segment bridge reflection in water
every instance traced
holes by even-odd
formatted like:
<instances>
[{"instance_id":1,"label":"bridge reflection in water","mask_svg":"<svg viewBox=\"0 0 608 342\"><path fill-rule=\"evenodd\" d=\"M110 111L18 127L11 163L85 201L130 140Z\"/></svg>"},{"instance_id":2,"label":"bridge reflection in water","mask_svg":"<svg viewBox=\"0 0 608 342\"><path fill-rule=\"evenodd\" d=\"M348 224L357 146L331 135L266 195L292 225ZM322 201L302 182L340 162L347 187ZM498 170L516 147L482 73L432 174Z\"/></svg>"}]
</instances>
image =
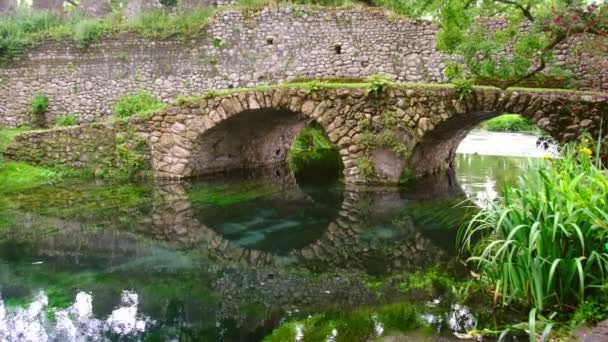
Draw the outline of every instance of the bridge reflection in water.
<instances>
[{"instance_id":1,"label":"bridge reflection in water","mask_svg":"<svg viewBox=\"0 0 608 342\"><path fill-rule=\"evenodd\" d=\"M140 309L147 322L158 321L167 322L176 317L202 329L219 331L217 327L201 327L201 321L235 325L248 334L265 333L289 310L318 311L328 307L350 307L378 303L376 292L364 286L362 279L371 276L406 274L436 268L447 270L458 268L454 247L455 229L464 215L462 208L455 206L466 197L452 176L437 176L423 180L406 189L332 186L320 189L298 184L291 174L280 169L264 170L261 179L258 174L190 182L157 182L143 192L144 206L108 211L102 219L95 215L95 208L104 206L94 189L114 186L103 184L82 192L79 197L62 204L40 198L20 208L6 234L0 256L9 267L4 273L4 296L55 288L61 283L62 294L70 298L83 291L94 295L97 314L112 315L124 289L139 294ZM93 206L70 217L56 217L44 205L61 206L92 202ZM179 313L168 311L168 304L180 306ZM243 307L255 308L256 318ZM290 233L299 237L291 240Z\"/></svg>"}]
</instances>

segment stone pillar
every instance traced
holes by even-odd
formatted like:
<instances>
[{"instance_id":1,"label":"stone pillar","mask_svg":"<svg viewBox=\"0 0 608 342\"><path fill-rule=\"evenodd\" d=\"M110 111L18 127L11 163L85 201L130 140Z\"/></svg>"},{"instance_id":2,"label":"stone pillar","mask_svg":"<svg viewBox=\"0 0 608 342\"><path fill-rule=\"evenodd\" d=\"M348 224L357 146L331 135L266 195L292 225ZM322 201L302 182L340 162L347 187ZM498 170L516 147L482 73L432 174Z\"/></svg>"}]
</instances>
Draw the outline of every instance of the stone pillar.
<instances>
[{"instance_id":1,"label":"stone pillar","mask_svg":"<svg viewBox=\"0 0 608 342\"><path fill-rule=\"evenodd\" d=\"M17 0L0 0L0 14L1 14L9 12L13 12L17 7Z\"/></svg>"},{"instance_id":2,"label":"stone pillar","mask_svg":"<svg viewBox=\"0 0 608 342\"><path fill-rule=\"evenodd\" d=\"M110 9L110 0L80 0L80 11L86 15L96 17L100 17L108 13Z\"/></svg>"},{"instance_id":3,"label":"stone pillar","mask_svg":"<svg viewBox=\"0 0 608 342\"><path fill-rule=\"evenodd\" d=\"M63 11L64 0L33 0L32 3L32 8L35 10L43 10L61 12Z\"/></svg>"}]
</instances>

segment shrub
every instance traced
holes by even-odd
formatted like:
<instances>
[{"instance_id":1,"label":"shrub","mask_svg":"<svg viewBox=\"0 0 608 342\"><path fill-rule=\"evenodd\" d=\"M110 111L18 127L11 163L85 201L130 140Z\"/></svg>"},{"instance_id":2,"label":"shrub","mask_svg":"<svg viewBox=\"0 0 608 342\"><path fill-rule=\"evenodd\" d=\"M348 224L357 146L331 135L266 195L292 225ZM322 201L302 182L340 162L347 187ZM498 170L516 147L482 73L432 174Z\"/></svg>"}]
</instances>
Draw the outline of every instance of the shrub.
<instances>
[{"instance_id":1,"label":"shrub","mask_svg":"<svg viewBox=\"0 0 608 342\"><path fill-rule=\"evenodd\" d=\"M456 91L459 96L460 100L462 100L470 96L473 92L473 84L470 80L464 79L456 79L452 81L452 82Z\"/></svg>"},{"instance_id":2,"label":"shrub","mask_svg":"<svg viewBox=\"0 0 608 342\"><path fill-rule=\"evenodd\" d=\"M54 125L58 127L62 127L73 126L78 125L78 121L76 117L73 115L69 115L65 114L67 115L60 115L54 118Z\"/></svg>"},{"instance_id":3,"label":"shrub","mask_svg":"<svg viewBox=\"0 0 608 342\"><path fill-rule=\"evenodd\" d=\"M47 95L41 94L37 94L32 97L31 104L31 106L32 114L37 115L39 115L45 113L48 108L49 103L49 99Z\"/></svg>"},{"instance_id":4,"label":"shrub","mask_svg":"<svg viewBox=\"0 0 608 342\"><path fill-rule=\"evenodd\" d=\"M489 131L502 132L531 132L536 131L539 129L526 119L517 114L506 114L487 121L482 124L482 128L483 128Z\"/></svg>"},{"instance_id":5,"label":"shrub","mask_svg":"<svg viewBox=\"0 0 608 342\"><path fill-rule=\"evenodd\" d=\"M473 254L468 260L478 265L481 281L495 292L495 299L500 298L503 304L518 303L533 307L539 312L555 308L563 309L577 306L595 291L606 289L608 264L608 244L604 244L608 231L608 180L605 169L599 160L599 146L595 159L586 139L581 145L568 145L562 150L563 159L548 160L536 166L530 165L520 178L518 186L505 186L503 198L481 210L461 232L462 249Z\"/></svg>"},{"instance_id":6,"label":"shrub","mask_svg":"<svg viewBox=\"0 0 608 342\"><path fill-rule=\"evenodd\" d=\"M367 78L368 86L368 94L372 96L378 96L392 84L393 84L392 80L387 77L386 75L382 74L377 74L371 76Z\"/></svg>"},{"instance_id":7,"label":"shrub","mask_svg":"<svg viewBox=\"0 0 608 342\"><path fill-rule=\"evenodd\" d=\"M112 29L103 22L103 21L96 19L87 18L79 21L75 24L72 30L72 36L73 40L77 43L80 48L85 49L87 48L94 42L104 34L108 33Z\"/></svg>"},{"instance_id":8,"label":"shrub","mask_svg":"<svg viewBox=\"0 0 608 342\"><path fill-rule=\"evenodd\" d=\"M120 98L113 108L113 115L118 118L127 118L135 115L144 116L149 113L163 109L166 105L153 95L147 92L140 91L133 94L127 95Z\"/></svg>"}]
</instances>

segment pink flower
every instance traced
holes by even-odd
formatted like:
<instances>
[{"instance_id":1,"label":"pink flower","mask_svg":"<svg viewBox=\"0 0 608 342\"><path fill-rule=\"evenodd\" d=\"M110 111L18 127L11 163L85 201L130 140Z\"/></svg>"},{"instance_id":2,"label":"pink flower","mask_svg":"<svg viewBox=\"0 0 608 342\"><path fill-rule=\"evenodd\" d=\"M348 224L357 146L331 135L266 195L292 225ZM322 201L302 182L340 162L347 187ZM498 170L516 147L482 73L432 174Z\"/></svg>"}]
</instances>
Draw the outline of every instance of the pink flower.
<instances>
[{"instance_id":1,"label":"pink flower","mask_svg":"<svg viewBox=\"0 0 608 342\"><path fill-rule=\"evenodd\" d=\"M556 24L558 24L561 20L561 16L556 16L558 17L554 18L553 22Z\"/></svg>"},{"instance_id":2,"label":"pink flower","mask_svg":"<svg viewBox=\"0 0 608 342\"><path fill-rule=\"evenodd\" d=\"M572 17L571 17L573 21L577 20L577 16L576 15L572 15Z\"/></svg>"}]
</instances>

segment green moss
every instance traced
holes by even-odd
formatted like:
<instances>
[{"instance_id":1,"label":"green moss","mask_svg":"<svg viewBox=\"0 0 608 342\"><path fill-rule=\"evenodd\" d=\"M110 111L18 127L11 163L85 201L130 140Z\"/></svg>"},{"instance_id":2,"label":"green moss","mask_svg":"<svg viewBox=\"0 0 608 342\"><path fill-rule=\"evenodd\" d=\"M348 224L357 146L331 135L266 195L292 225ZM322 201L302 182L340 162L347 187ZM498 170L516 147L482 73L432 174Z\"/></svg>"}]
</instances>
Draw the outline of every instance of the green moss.
<instances>
[{"instance_id":1,"label":"green moss","mask_svg":"<svg viewBox=\"0 0 608 342\"><path fill-rule=\"evenodd\" d=\"M225 206L237 203L249 201L262 197L271 195L281 191L275 185L269 182L252 181L250 182L240 182L236 184L218 185L213 185L198 183L188 193L188 197L193 203L201 205L208 205Z\"/></svg>"},{"instance_id":2,"label":"green moss","mask_svg":"<svg viewBox=\"0 0 608 342\"><path fill-rule=\"evenodd\" d=\"M6 148L15 138L18 134L31 130L31 128L29 127L21 127L19 128L12 128L0 129L0 154L4 152Z\"/></svg>"},{"instance_id":3,"label":"green moss","mask_svg":"<svg viewBox=\"0 0 608 342\"><path fill-rule=\"evenodd\" d=\"M343 166L340 154L336 146L331 143L325 134L322 128L317 125L313 125L303 129L296 137L292 146L288 154L288 163L291 170L297 177L301 177L306 180L334 180L340 177L343 170Z\"/></svg>"}]
</instances>

